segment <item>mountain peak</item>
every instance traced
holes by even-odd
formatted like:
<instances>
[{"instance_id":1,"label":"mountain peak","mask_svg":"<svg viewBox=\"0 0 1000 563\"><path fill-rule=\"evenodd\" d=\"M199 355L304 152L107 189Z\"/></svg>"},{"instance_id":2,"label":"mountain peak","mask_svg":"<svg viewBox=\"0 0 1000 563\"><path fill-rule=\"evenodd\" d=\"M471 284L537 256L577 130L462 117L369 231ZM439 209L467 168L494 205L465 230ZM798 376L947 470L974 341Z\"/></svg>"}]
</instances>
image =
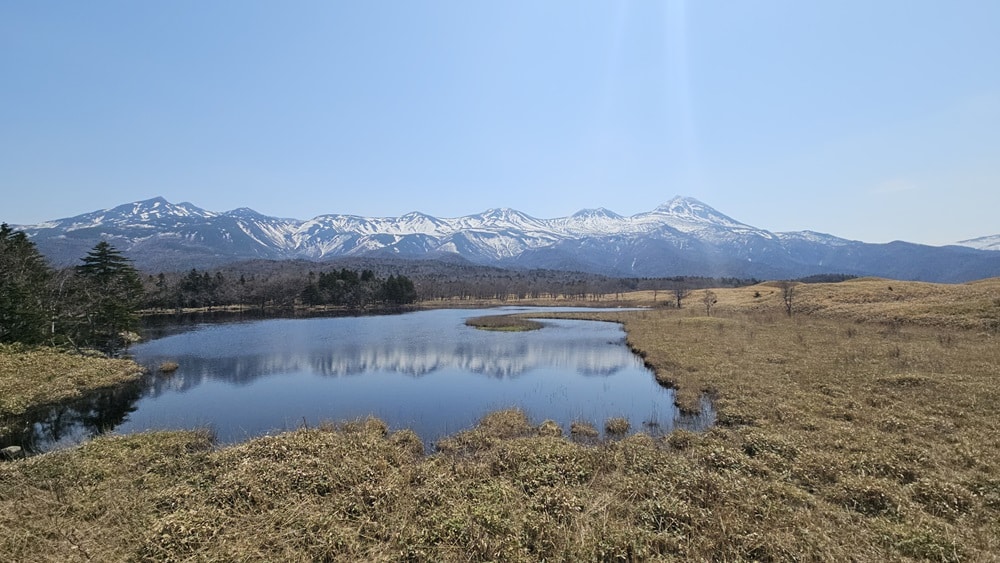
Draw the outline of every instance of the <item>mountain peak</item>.
<instances>
[{"instance_id":1,"label":"mountain peak","mask_svg":"<svg viewBox=\"0 0 1000 563\"><path fill-rule=\"evenodd\" d=\"M502 207L500 208L492 208L488 209L481 214L484 216L498 217L521 216L525 215L521 212L516 210L508 207Z\"/></svg>"},{"instance_id":2,"label":"mountain peak","mask_svg":"<svg viewBox=\"0 0 1000 563\"><path fill-rule=\"evenodd\" d=\"M222 215L243 218L266 218L268 217L248 207L238 207L240 208L233 209L222 214Z\"/></svg>"},{"instance_id":3,"label":"mountain peak","mask_svg":"<svg viewBox=\"0 0 1000 563\"><path fill-rule=\"evenodd\" d=\"M179 204L173 204L162 197L158 196L153 198L121 205L104 212L124 217L136 217L146 220L153 218L178 217L199 217L206 218L216 216L216 213L209 212L188 202L183 202Z\"/></svg>"},{"instance_id":4,"label":"mountain peak","mask_svg":"<svg viewBox=\"0 0 1000 563\"><path fill-rule=\"evenodd\" d=\"M692 197L680 196L675 196L663 204L656 207L654 211L668 213L674 213L692 211L700 211L705 210L716 211L699 200Z\"/></svg>"},{"instance_id":5,"label":"mountain peak","mask_svg":"<svg viewBox=\"0 0 1000 563\"><path fill-rule=\"evenodd\" d=\"M653 213L669 215L687 222L711 224L728 227L741 227L745 225L719 212L713 208L692 197L676 196L670 200L654 209Z\"/></svg>"},{"instance_id":6,"label":"mountain peak","mask_svg":"<svg viewBox=\"0 0 1000 563\"><path fill-rule=\"evenodd\" d=\"M406 214L401 216L400 219L406 221L428 221L437 222L437 218L421 212L419 211L411 211Z\"/></svg>"},{"instance_id":7,"label":"mountain peak","mask_svg":"<svg viewBox=\"0 0 1000 563\"><path fill-rule=\"evenodd\" d=\"M603 207L597 208L588 208L582 209L571 216L578 219L597 218L622 219L621 216Z\"/></svg>"},{"instance_id":8,"label":"mountain peak","mask_svg":"<svg viewBox=\"0 0 1000 563\"><path fill-rule=\"evenodd\" d=\"M487 224L507 223L520 225L526 223L534 223L536 220L522 212L511 208L504 207L502 208L489 208L478 216Z\"/></svg>"}]
</instances>

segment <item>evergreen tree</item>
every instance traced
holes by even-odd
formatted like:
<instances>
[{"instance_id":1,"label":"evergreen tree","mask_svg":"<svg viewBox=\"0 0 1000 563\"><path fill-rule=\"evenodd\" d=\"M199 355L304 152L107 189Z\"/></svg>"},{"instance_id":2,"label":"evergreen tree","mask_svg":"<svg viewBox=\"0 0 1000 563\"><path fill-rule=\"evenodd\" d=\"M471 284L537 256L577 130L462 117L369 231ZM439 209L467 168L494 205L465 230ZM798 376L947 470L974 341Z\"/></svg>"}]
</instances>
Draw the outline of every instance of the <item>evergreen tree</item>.
<instances>
[{"instance_id":1,"label":"evergreen tree","mask_svg":"<svg viewBox=\"0 0 1000 563\"><path fill-rule=\"evenodd\" d=\"M143 298L143 290L140 275L128 259L106 242L102 240L82 259L83 263L75 268L75 287L78 297L78 319L76 334L80 340L79 344L95 346L111 356L128 345L126 333L136 329L138 321L137 310Z\"/></svg>"},{"instance_id":2,"label":"evergreen tree","mask_svg":"<svg viewBox=\"0 0 1000 563\"><path fill-rule=\"evenodd\" d=\"M413 283L410 279L403 275L397 276L390 275L384 283L382 290L382 296L383 300L390 304L397 305L407 304L416 301L417 295Z\"/></svg>"},{"instance_id":3,"label":"evergreen tree","mask_svg":"<svg viewBox=\"0 0 1000 563\"><path fill-rule=\"evenodd\" d=\"M19 342L34 344L42 342L48 334L49 316L49 284L52 274L42 255L23 232L14 231L5 223L0 228L0 342Z\"/></svg>"}]
</instances>

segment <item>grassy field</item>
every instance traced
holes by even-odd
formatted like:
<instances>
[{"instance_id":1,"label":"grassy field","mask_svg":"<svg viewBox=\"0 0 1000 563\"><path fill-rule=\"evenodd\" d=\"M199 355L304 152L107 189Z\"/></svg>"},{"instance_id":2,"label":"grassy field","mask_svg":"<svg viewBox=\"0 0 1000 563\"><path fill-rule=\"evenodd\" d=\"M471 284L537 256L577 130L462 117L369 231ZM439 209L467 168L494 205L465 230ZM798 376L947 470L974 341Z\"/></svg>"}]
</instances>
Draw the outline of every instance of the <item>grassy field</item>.
<instances>
[{"instance_id":1,"label":"grassy field","mask_svg":"<svg viewBox=\"0 0 1000 563\"><path fill-rule=\"evenodd\" d=\"M476 428L440 441L437 453L429 456L411 431L388 432L378 420L357 421L256 439L237 446L216 449L207 433L162 433L100 438L81 447L0 465L0 551L13 560L467 560L997 561L1000 554L1000 280L951 286L868 279L842 283L795 286L792 317L786 315L780 288L770 284L714 292L718 298L708 317L696 290L685 300L685 308L587 314L624 323L630 344L664 381L676 386L681 405L692 409L704 393L715 399L720 423L705 434L678 431L660 440L641 435L585 446L561 435L558 425L528 420L516 410L489 414ZM632 303L650 303L652 295L635 294Z\"/></svg>"}]
</instances>

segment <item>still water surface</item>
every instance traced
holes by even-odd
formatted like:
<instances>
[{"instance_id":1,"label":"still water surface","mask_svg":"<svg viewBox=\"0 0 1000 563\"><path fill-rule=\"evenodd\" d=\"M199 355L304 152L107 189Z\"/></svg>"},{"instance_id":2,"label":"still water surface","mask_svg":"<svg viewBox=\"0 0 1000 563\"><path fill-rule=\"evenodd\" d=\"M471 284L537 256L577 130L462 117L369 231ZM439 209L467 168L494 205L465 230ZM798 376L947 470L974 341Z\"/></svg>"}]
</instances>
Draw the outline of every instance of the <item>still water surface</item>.
<instances>
[{"instance_id":1,"label":"still water surface","mask_svg":"<svg viewBox=\"0 0 1000 563\"><path fill-rule=\"evenodd\" d=\"M486 412L513 407L522 408L535 424L552 418L568 432L571 421L588 421L601 429L607 417L626 416L633 428L659 434L680 427L699 429L711 424L714 415L709 406L697 416L681 416L673 403L673 391L657 384L651 371L624 345L625 335L618 323L545 319L542 330L526 332L489 332L465 326L466 317L538 310L519 307L484 310L436 310L385 316L256 320L247 322L194 324L171 329L168 335L133 347L134 358L154 372L139 385L96 396L59 412L39 413L25 444L35 452L83 440L102 430L128 433L153 429L210 428L221 443L231 443L268 433L372 415L384 420L392 430L411 428L430 446L436 439L473 426ZM167 360L180 364L172 375L156 374L156 366Z\"/></svg>"}]
</instances>

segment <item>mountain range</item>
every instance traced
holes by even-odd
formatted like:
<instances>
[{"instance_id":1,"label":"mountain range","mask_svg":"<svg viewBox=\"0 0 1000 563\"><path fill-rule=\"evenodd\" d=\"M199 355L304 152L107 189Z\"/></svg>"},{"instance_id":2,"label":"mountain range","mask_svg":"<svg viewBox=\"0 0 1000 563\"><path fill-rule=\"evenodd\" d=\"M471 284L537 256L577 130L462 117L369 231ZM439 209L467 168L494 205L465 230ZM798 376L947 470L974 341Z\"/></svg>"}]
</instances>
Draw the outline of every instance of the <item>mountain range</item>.
<instances>
[{"instance_id":1,"label":"mountain range","mask_svg":"<svg viewBox=\"0 0 1000 563\"><path fill-rule=\"evenodd\" d=\"M159 197L72 217L13 228L24 231L55 266L75 264L98 241L107 240L147 272L206 268L249 259L301 259L324 261L345 257L385 257L454 260L507 268L539 268L629 277L696 276L784 279L832 273L940 282L960 282L1000 275L1000 235L939 247L902 242L871 244L810 231L776 233L744 224L693 198L677 197L648 212L625 217L603 208L582 210L568 217L541 220L509 208L490 209L480 214L454 218L438 218L415 211L396 218L330 214L306 220L270 217L245 207L225 212L207 211L187 202L175 204Z\"/></svg>"}]
</instances>

